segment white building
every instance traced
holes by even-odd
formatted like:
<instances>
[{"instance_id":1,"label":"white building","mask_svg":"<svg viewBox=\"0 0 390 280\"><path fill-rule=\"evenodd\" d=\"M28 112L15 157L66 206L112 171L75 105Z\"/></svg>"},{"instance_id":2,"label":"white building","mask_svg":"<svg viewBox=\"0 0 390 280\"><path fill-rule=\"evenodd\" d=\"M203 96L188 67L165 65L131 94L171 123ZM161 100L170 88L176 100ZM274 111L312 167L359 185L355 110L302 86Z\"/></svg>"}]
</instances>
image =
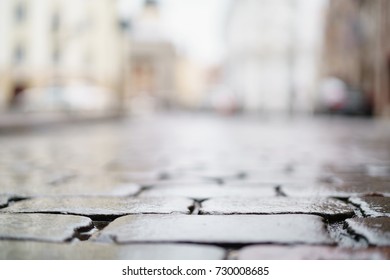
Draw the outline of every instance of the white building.
<instances>
[{"instance_id":1,"label":"white building","mask_svg":"<svg viewBox=\"0 0 390 280\"><path fill-rule=\"evenodd\" d=\"M320 0L235 0L233 4L228 18L226 34L227 44L227 57L225 82L233 90L244 109L248 111L261 112L284 112L292 110L311 110L313 105L312 94L315 89L317 62L320 51L322 28L322 12L324 1Z\"/></svg>"},{"instance_id":2,"label":"white building","mask_svg":"<svg viewBox=\"0 0 390 280\"><path fill-rule=\"evenodd\" d=\"M118 93L122 88L123 45L116 13L115 1L107 0L87 0L83 1L73 0L0 0L0 108L5 109L15 106L21 101L39 109L49 108L54 109L79 109L83 110L96 109L107 109L113 107L118 98ZM42 88L58 89L48 95ZM56 103L53 99L62 101Z\"/></svg>"}]
</instances>

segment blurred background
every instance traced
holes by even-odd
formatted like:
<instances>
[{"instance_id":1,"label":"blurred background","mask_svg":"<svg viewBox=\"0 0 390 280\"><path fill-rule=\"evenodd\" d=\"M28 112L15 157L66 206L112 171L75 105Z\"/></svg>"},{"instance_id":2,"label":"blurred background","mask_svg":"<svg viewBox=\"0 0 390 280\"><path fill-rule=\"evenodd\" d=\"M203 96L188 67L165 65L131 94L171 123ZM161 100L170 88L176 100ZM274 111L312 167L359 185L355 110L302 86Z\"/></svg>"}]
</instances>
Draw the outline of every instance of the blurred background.
<instances>
[{"instance_id":1,"label":"blurred background","mask_svg":"<svg viewBox=\"0 0 390 280\"><path fill-rule=\"evenodd\" d=\"M29 119L39 116L54 118L58 116L102 117L127 114L140 115L169 110L211 111L223 114L335 114L382 117L390 116L390 20L390 1L382 0L115 0L0 0L0 118L6 123L18 118Z\"/></svg>"}]
</instances>

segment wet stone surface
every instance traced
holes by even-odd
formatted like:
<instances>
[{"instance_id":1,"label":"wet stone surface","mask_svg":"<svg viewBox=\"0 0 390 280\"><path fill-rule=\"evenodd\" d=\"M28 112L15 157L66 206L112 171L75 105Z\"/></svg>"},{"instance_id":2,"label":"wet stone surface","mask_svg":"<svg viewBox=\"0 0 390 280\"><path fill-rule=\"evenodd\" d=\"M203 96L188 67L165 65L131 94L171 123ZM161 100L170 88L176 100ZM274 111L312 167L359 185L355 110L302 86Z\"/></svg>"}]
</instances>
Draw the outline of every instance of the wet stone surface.
<instances>
[{"instance_id":1,"label":"wet stone surface","mask_svg":"<svg viewBox=\"0 0 390 280\"><path fill-rule=\"evenodd\" d=\"M190 198L200 200L211 198L220 197L269 197L276 196L276 192L273 185L262 185L252 186L242 185L238 186L212 185L205 185L179 185L171 186L167 185L163 186L156 186L147 190L143 191L140 195L140 197L164 197L177 196Z\"/></svg>"},{"instance_id":2,"label":"wet stone surface","mask_svg":"<svg viewBox=\"0 0 390 280\"><path fill-rule=\"evenodd\" d=\"M107 244L87 242L82 242L63 244L36 242L8 241L0 241L0 259L42 259L46 260L57 259L68 259L72 260L76 259L97 260L118 259L129 260L173 260L177 259L186 260L214 260L223 259L226 253L224 249L214 246L183 244L143 244L123 245Z\"/></svg>"},{"instance_id":3,"label":"wet stone surface","mask_svg":"<svg viewBox=\"0 0 390 280\"><path fill-rule=\"evenodd\" d=\"M18 185L14 183L6 185L0 185L0 193L9 194L25 197L54 196L78 196L76 195L85 196L128 196L136 194L141 188L139 185L135 184L116 183L107 178L101 178L97 175L92 175L83 177L83 180L77 180L67 183L53 183L45 184L45 183L34 185Z\"/></svg>"},{"instance_id":4,"label":"wet stone surface","mask_svg":"<svg viewBox=\"0 0 390 280\"><path fill-rule=\"evenodd\" d=\"M75 244L67 244L69 240L81 240L74 251L83 256L83 250L105 258L137 258L137 249L127 251L120 246L136 246L132 242L153 242L149 247L133 247L145 252L147 259L154 245L158 256L170 258L169 251L178 252L178 259L186 258L177 247L162 247L157 241L218 244L231 259L243 244L274 243L271 250L279 256L294 253L299 258L356 258L367 258L376 258L370 253L382 252L388 245L388 217L372 220L374 216L388 216L388 200L377 196L390 197L390 123L366 119L318 118L264 118L239 116L235 118L196 114L172 114L146 118L134 118L90 124L59 125L55 127L41 127L18 133L1 133L0 142L0 215L8 215L0 226L4 247L17 258L39 258L46 253L40 244L24 246L30 240L59 242L58 253L48 250L48 258L78 258L70 256ZM72 238L78 225L92 222L83 216L72 217L72 213L91 218L95 227L91 232L77 231L76 237ZM202 248L199 258L216 258L215 253ZM371 243L369 248L348 252L349 248L363 247ZM105 253L102 246L116 246ZM276 246L281 244L294 244L294 247ZM305 247L309 244L321 244L325 246ZM13 244L7 239L24 240ZM313 251L310 257L305 254L311 247ZM49 246L57 250L57 244Z\"/></svg>"},{"instance_id":5,"label":"wet stone surface","mask_svg":"<svg viewBox=\"0 0 390 280\"><path fill-rule=\"evenodd\" d=\"M387 216L385 217L390 217L390 197L356 197L348 199L352 202L360 207L360 208L366 216L376 217Z\"/></svg>"},{"instance_id":6,"label":"wet stone surface","mask_svg":"<svg viewBox=\"0 0 390 280\"><path fill-rule=\"evenodd\" d=\"M285 197L263 198L243 198L232 197L228 198L217 198L208 200L202 203L200 214L281 214L293 213L314 214L325 216L352 216L354 213L353 208L345 203L339 200L328 198L289 198Z\"/></svg>"},{"instance_id":7,"label":"wet stone surface","mask_svg":"<svg viewBox=\"0 0 390 280\"><path fill-rule=\"evenodd\" d=\"M76 230L87 229L93 228L92 222L89 218L77 216L67 215L39 214L0 214L0 239L19 240L31 240L57 242L63 242L72 238L75 234Z\"/></svg>"},{"instance_id":8,"label":"wet stone surface","mask_svg":"<svg viewBox=\"0 0 390 280\"><path fill-rule=\"evenodd\" d=\"M8 202L11 197L6 195L1 195L0 193L0 208L1 208L8 205Z\"/></svg>"},{"instance_id":9,"label":"wet stone surface","mask_svg":"<svg viewBox=\"0 0 390 280\"><path fill-rule=\"evenodd\" d=\"M390 246L390 218L386 217L380 217L378 218L354 218L346 220L348 226L354 233L364 237L368 240L369 244L373 245L386 246Z\"/></svg>"},{"instance_id":10,"label":"wet stone surface","mask_svg":"<svg viewBox=\"0 0 390 280\"><path fill-rule=\"evenodd\" d=\"M2 209L0 211L11 213L51 213L74 214L89 216L119 216L129 214L155 213L166 214L179 213L186 214L190 213L189 207L194 203L191 200L183 198L135 198L131 197L127 198L109 197L60 197L58 198L48 197L30 199L17 202L10 206Z\"/></svg>"},{"instance_id":11,"label":"wet stone surface","mask_svg":"<svg viewBox=\"0 0 390 280\"><path fill-rule=\"evenodd\" d=\"M227 244L266 243L286 243L331 244L333 243L326 230L322 218L310 215L267 215L263 216L257 215L223 216L187 215L132 215L118 218L103 230L98 238L101 241L113 241L118 243L141 242L195 242L204 243Z\"/></svg>"},{"instance_id":12,"label":"wet stone surface","mask_svg":"<svg viewBox=\"0 0 390 280\"><path fill-rule=\"evenodd\" d=\"M259 260L259 259L266 260L311 260L315 259L322 260L383 260L390 259L390 248L347 248L323 246L307 246L303 245L299 246L286 246L264 245L257 245L253 246L248 246L241 249L238 253L238 259L245 260L252 260L250 259Z\"/></svg>"},{"instance_id":13,"label":"wet stone surface","mask_svg":"<svg viewBox=\"0 0 390 280\"><path fill-rule=\"evenodd\" d=\"M315 197L333 197L348 198L352 196L368 196L375 195L390 196L390 182L380 183L366 183L358 182L356 183L348 183L340 185L329 185L317 183L305 184L310 186L305 188L304 184L296 185L298 184L291 185L287 184L282 186L282 190L287 196L292 197L300 197L304 196Z\"/></svg>"}]
</instances>

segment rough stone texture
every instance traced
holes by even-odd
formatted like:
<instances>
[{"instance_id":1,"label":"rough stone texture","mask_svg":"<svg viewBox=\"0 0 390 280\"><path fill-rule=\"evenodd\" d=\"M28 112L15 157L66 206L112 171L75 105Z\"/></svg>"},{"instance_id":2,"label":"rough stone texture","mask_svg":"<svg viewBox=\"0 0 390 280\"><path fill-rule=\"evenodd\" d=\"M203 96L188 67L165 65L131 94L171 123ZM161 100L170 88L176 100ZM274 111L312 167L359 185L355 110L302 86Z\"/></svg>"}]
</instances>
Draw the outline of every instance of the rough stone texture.
<instances>
[{"instance_id":1,"label":"rough stone texture","mask_svg":"<svg viewBox=\"0 0 390 280\"><path fill-rule=\"evenodd\" d=\"M390 165L389 163L385 164L381 163L383 164L368 164L366 167L366 171L368 175L372 177L376 177L390 179Z\"/></svg>"},{"instance_id":2,"label":"rough stone texture","mask_svg":"<svg viewBox=\"0 0 390 280\"><path fill-rule=\"evenodd\" d=\"M56 188L52 188L51 192L47 192L43 195L52 196L77 196L75 195L82 196L130 196L136 194L141 188L138 184L116 184L108 185L110 184L101 185L97 185L91 184L91 182L86 181L84 182L79 182L71 184Z\"/></svg>"},{"instance_id":3,"label":"rough stone texture","mask_svg":"<svg viewBox=\"0 0 390 280\"><path fill-rule=\"evenodd\" d=\"M351 202L359 206L360 208L366 216L379 217L383 216L390 217L390 197L355 197L349 199Z\"/></svg>"},{"instance_id":4,"label":"rough stone texture","mask_svg":"<svg viewBox=\"0 0 390 280\"><path fill-rule=\"evenodd\" d=\"M329 230L331 237L341 245L354 247L365 244L365 239L354 237L352 226L344 227L346 215L322 220L318 215L326 215L322 207L295 202L316 197L342 197L348 199L354 196L362 197L375 194L390 197L390 152L389 148L390 134L389 123L358 119L326 118L264 118L240 116L228 118L197 114L173 114L81 125L74 124L50 129L46 127L10 134L0 131L0 195L11 196L11 203L5 207L3 198L0 214L9 211L66 211L91 215L97 228L103 229L101 239L112 243L110 235L104 233L115 226L114 237L119 227L105 215L151 213L167 213L161 218L154 217L154 222L145 222L141 219L152 219L154 215L133 215L129 220L135 219L137 227L122 224L123 232L137 232L137 236L120 234L117 240L127 242L127 236L132 238L157 240L161 237L207 243L228 241L227 245L220 244L228 250L247 243L260 242L269 239L278 243L330 243L325 227ZM220 191L205 192L194 189L198 187L206 187L211 185L224 187L241 188L239 192L231 191L224 193L228 199L251 199L251 186L265 191L264 184L274 188L275 194L283 199L293 199L280 208L316 210L317 216L297 215L304 218L304 222L291 213L273 219L268 215L251 214L249 219L244 215L199 215L200 207L220 198ZM171 211L189 214L188 205L194 205L194 212L181 218L195 222L179 222ZM86 238L92 235L91 239L99 238L100 230L81 234L80 239ZM325 210L334 213L351 211L342 202L337 209ZM146 198L152 191L159 195L163 192L170 198ZM210 200L202 202L194 202L175 195ZM15 198L34 198L33 200L15 201ZM257 209L260 205L248 203L249 207ZM270 205L264 197L264 205ZM138 186L152 187L147 190ZM178 185L189 189L178 189ZM331 219L332 225L325 225ZM363 236L372 230L368 228Z\"/></svg>"},{"instance_id":5,"label":"rough stone texture","mask_svg":"<svg viewBox=\"0 0 390 280\"><path fill-rule=\"evenodd\" d=\"M5 206L7 205L10 198L10 197L6 195L1 195L0 193L0 208Z\"/></svg>"},{"instance_id":6,"label":"rough stone texture","mask_svg":"<svg viewBox=\"0 0 390 280\"><path fill-rule=\"evenodd\" d=\"M87 177L79 181L61 184L50 183L46 185L34 185L30 186L9 184L11 185L0 186L0 193L8 193L16 196L29 197L52 196L78 196L76 195L85 196L127 196L136 194L141 188L138 184L120 184L112 182L108 178L103 179L107 182L97 181L95 176Z\"/></svg>"},{"instance_id":7,"label":"rough stone texture","mask_svg":"<svg viewBox=\"0 0 390 280\"><path fill-rule=\"evenodd\" d=\"M350 206L343 202L335 199L323 198L288 198L284 197L262 198L228 197L230 198L217 198L208 200L203 203L199 213L206 214L274 214L293 213L314 214L328 216L333 216L346 215L352 216L354 212Z\"/></svg>"},{"instance_id":8,"label":"rough stone texture","mask_svg":"<svg viewBox=\"0 0 390 280\"><path fill-rule=\"evenodd\" d=\"M276 196L276 191L272 185L260 186L256 187L241 185L243 186L235 186L213 185L206 185L188 186L178 185L176 186L161 186L148 189L141 193L139 197L164 197L177 196L191 198L201 200L209 198L222 197L269 197Z\"/></svg>"},{"instance_id":9,"label":"rough stone texture","mask_svg":"<svg viewBox=\"0 0 390 280\"><path fill-rule=\"evenodd\" d=\"M293 246L261 245L257 245L253 246L249 246L245 247L238 252L237 258L241 260L296 260L323 260L321 259L330 260L383 260L390 259L390 247L380 248L367 248L361 249L345 248L325 246L307 246L305 245Z\"/></svg>"},{"instance_id":10,"label":"rough stone texture","mask_svg":"<svg viewBox=\"0 0 390 280\"><path fill-rule=\"evenodd\" d=\"M221 244L230 243L296 243L321 244L331 244L332 242L326 231L322 218L311 215L268 215L264 216L256 215L224 216L182 215L132 215L118 218L103 230L98 239L102 241L113 240L118 243L137 242L186 242L217 243Z\"/></svg>"},{"instance_id":11,"label":"rough stone texture","mask_svg":"<svg viewBox=\"0 0 390 280\"><path fill-rule=\"evenodd\" d=\"M46 260L59 259L68 259L72 260L77 259L109 260L112 259L135 260L162 260L169 259L173 260L177 259L184 260L216 260L225 258L225 250L214 246L199 245L181 244L144 244L124 245L106 244L86 242L80 242L68 244L62 244L24 241L0 241L0 259L42 259Z\"/></svg>"},{"instance_id":12,"label":"rough stone texture","mask_svg":"<svg viewBox=\"0 0 390 280\"><path fill-rule=\"evenodd\" d=\"M0 214L0 239L35 240L57 242L62 242L73 237L74 234L77 229L88 228L93 228L92 222L89 218L77 216L67 215L41 214Z\"/></svg>"},{"instance_id":13,"label":"rough stone texture","mask_svg":"<svg viewBox=\"0 0 390 280\"><path fill-rule=\"evenodd\" d=\"M58 198L46 197L42 198L35 198L21 201L1 210L2 212L19 213L53 213L74 214L90 216L117 216L129 214L137 214L146 213L150 214L155 213L165 214L178 213L189 214L189 208L192 204L192 200L181 198L141 198L93 197L62 197Z\"/></svg>"},{"instance_id":14,"label":"rough stone texture","mask_svg":"<svg viewBox=\"0 0 390 280\"><path fill-rule=\"evenodd\" d=\"M212 168L208 168L210 169L202 170L195 170L191 171L183 172L185 174L182 175L196 178L196 177L205 179L209 179L217 181L221 181L234 180L238 180L242 179L246 177L246 173L244 171L235 169L236 168L216 168L218 169Z\"/></svg>"},{"instance_id":15,"label":"rough stone texture","mask_svg":"<svg viewBox=\"0 0 390 280\"><path fill-rule=\"evenodd\" d=\"M333 197L348 198L352 196L364 196L377 195L390 196L390 183L363 183L360 182L356 183L347 183L339 186L329 185L317 183L309 187L305 187L301 185L283 185L282 190L287 196L296 197L308 196L311 197ZM309 184L306 183L306 185L311 185Z\"/></svg>"},{"instance_id":16,"label":"rough stone texture","mask_svg":"<svg viewBox=\"0 0 390 280\"><path fill-rule=\"evenodd\" d=\"M377 218L357 218L347 219L346 221L349 227L353 232L362 236L366 238L370 244L375 245L386 246L390 246L390 218L386 217L381 217Z\"/></svg>"}]
</instances>

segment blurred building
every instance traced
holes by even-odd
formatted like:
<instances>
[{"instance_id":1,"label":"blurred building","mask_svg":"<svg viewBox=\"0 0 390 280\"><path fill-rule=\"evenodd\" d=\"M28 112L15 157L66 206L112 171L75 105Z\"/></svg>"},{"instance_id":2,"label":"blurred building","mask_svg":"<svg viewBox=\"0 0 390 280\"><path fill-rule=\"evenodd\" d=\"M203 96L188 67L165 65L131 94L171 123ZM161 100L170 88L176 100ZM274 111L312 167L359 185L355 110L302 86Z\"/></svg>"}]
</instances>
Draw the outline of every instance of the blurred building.
<instances>
[{"instance_id":1,"label":"blurred building","mask_svg":"<svg viewBox=\"0 0 390 280\"><path fill-rule=\"evenodd\" d=\"M129 91L127 94L128 102L132 111L143 110L154 110L158 107L167 108L175 103L176 85L175 77L177 59L175 49L173 45L166 37L161 25L159 6L158 2L153 0L146 0L143 5L139 13L132 18L129 23L130 45L130 68L126 78L129 80Z\"/></svg>"},{"instance_id":2,"label":"blurred building","mask_svg":"<svg viewBox=\"0 0 390 280\"><path fill-rule=\"evenodd\" d=\"M123 44L115 8L115 1L107 0L81 1L73 0L0 0L0 105L2 109L19 108L30 110L66 110L70 111L85 110L110 110L117 106L123 85L122 71L123 67Z\"/></svg>"},{"instance_id":3,"label":"blurred building","mask_svg":"<svg viewBox=\"0 0 390 280\"><path fill-rule=\"evenodd\" d=\"M303 0L237 0L233 2L228 20L226 33L227 41L226 83L234 93L244 110L255 112L270 112L307 111L312 110L317 76L318 56L320 52L322 28L322 13L324 1L318 0L307 1Z\"/></svg>"},{"instance_id":4,"label":"blurred building","mask_svg":"<svg viewBox=\"0 0 390 280\"><path fill-rule=\"evenodd\" d=\"M373 112L377 115L390 115L390 36L390 1L384 0L331 0L329 4L325 37L325 43L322 77L333 77L345 84L343 94L339 94L338 110L348 113L361 114Z\"/></svg>"}]
</instances>

